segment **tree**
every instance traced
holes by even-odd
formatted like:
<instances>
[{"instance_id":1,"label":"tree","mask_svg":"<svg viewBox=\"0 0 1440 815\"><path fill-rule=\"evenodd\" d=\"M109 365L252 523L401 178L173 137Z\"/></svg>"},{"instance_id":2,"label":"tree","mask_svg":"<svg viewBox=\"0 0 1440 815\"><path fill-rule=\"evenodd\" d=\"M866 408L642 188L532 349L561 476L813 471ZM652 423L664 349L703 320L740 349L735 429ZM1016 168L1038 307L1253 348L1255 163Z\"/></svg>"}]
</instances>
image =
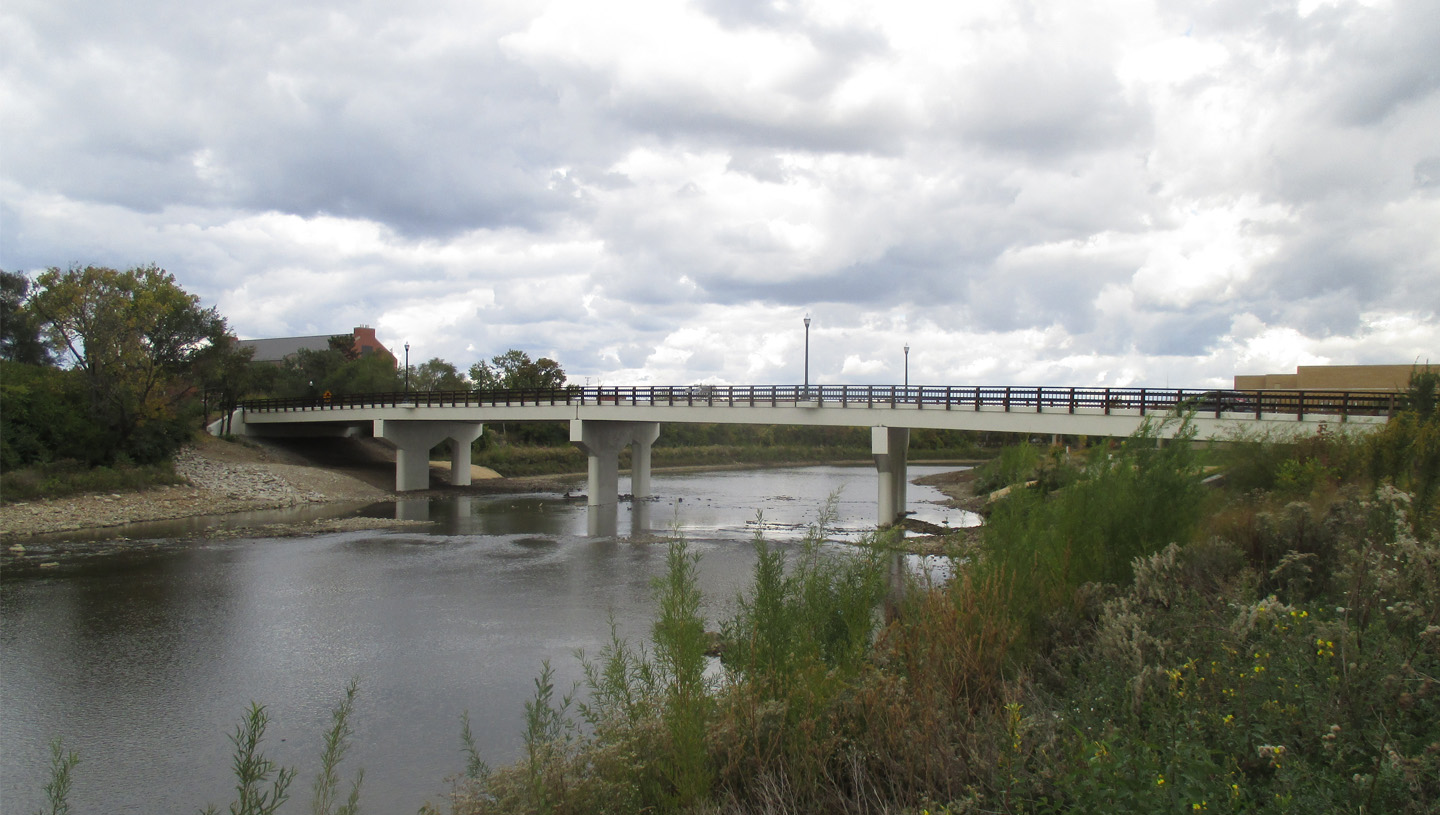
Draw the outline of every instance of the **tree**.
<instances>
[{"instance_id":1,"label":"tree","mask_svg":"<svg viewBox=\"0 0 1440 815\"><path fill-rule=\"evenodd\" d=\"M467 390L470 384L453 364L436 357L413 368L411 376L412 389L422 391L444 391Z\"/></svg>"},{"instance_id":2,"label":"tree","mask_svg":"<svg viewBox=\"0 0 1440 815\"><path fill-rule=\"evenodd\" d=\"M172 451L188 433L177 425L176 406L190 392L189 373L198 356L217 339L227 334L225 323L214 308L201 308L198 297L185 292L169 273L152 265L123 272L103 267L49 269L39 277L29 303L53 349L59 353L62 364L82 372L93 418L114 436L115 450L138 460L157 460Z\"/></svg>"},{"instance_id":3,"label":"tree","mask_svg":"<svg viewBox=\"0 0 1440 815\"><path fill-rule=\"evenodd\" d=\"M490 365L481 360L470 367L470 379L476 391L556 389L564 386L566 378L563 368L554 360L547 358L532 361L528 354L518 349L511 349L492 358ZM562 425L543 423L519 423L515 425L516 436L522 443L563 444L566 437ZM502 423L501 430L506 435L507 426Z\"/></svg>"},{"instance_id":4,"label":"tree","mask_svg":"<svg viewBox=\"0 0 1440 815\"><path fill-rule=\"evenodd\" d=\"M369 393L395 391L400 389L400 373L394 367L390 357L383 355L347 355L348 348L340 348L336 338L332 338L329 347L323 350L302 349L280 369L274 389L280 395L318 397L325 393L340 394ZM351 340L347 335L340 335L339 339Z\"/></svg>"},{"instance_id":5,"label":"tree","mask_svg":"<svg viewBox=\"0 0 1440 815\"><path fill-rule=\"evenodd\" d=\"M354 393L373 393L398 391L401 387L400 372L396 370L389 356L370 354L345 363L322 381L321 386L322 393L327 391L335 394Z\"/></svg>"},{"instance_id":6,"label":"tree","mask_svg":"<svg viewBox=\"0 0 1440 815\"><path fill-rule=\"evenodd\" d=\"M32 365L47 365L51 363L50 353L42 339L40 327L32 311L27 305L27 298L31 289L31 282L25 275L0 270L0 359Z\"/></svg>"},{"instance_id":7,"label":"tree","mask_svg":"<svg viewBox=\"0 0 1440 815\"><path fill-rule=\"evenodd\" d=\"M275 369L271 366L255 366L252 361L254 349L238 347L235 337L223 332L223 322L213 327L221 333L211 337L209 344L195 356L195 379L205 390L205 422L209 422L209 412L212 407L218 411L221 420L220 431L225 434L231 433L231 420L240 400L249 392L262 386Z\"/></svg>"},{"instance_id":8,"label":"tree","mask_svg":"<svg viewBox=\"0 0 1440 815\"><path fill-rule=\"evenodd\" d=\"M79 371L0 360L0 459L0 470L68 459L91 464L103 463L112 451L113 438L92 419L84 381Z\"/></svg>"},{"instance_id":9,"label":"tree","mask_svg":"<svg viewBox=\"0 0 1440 815\"><path fill-rule=\"evenodd\" d=\"M504 353L493 357L490 364L478 362L470 368L470 378L476 390L517 389L557 389L564 386L566 379L565 372L558 362L545 357L532 361L526 352L516 349L510 349Z\"/></svg>"},{"instance_id":10,"label":"tree","mask_svg":"<svg viewBox=\"0 0 1440 815\"><path fill-rule=\"evenodd\" d=\"M355 347L355 338L353 334L331 335L327 340L327 345L328 349L340 353L346 361L353 361L359 358L360 354Z\"/></svg>"},{"instance_id":11,"label":"tree","mask_svg":"<svg viewBox=\"0 0 1440 815\"><path fill-rule=\"evenodd\" d=\"M325 350L301 349L292 357L286 359L283 365L283 382L280 388L282 396L318 396L327 390L342 368L349 363L342 351L334 347L333 343Z\"/></svg>"}]
</instances>

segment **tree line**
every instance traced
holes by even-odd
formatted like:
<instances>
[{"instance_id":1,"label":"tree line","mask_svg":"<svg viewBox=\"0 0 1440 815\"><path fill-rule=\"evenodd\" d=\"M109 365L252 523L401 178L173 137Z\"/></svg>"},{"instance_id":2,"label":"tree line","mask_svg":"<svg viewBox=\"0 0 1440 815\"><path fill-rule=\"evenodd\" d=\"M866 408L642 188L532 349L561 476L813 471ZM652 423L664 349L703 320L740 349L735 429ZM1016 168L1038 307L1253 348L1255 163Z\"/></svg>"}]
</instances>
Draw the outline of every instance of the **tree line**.
<instances>
[{"instance_id":1,"label":"tree line","mask_svg":"<svg viewBox=\"0 0 1440 815\"><path fill-rule=\"evenodd\" d=\"M383 355L358 355L351 335L334 335L324 349L304 349L277 365L252 363L253 349L239 346L224 317L181 287L171 273L152 265L121 271L101 266L50 268L36 277L0 270L0 467L8 468L73 459L88 465L147 464L167 459L206 419L229 414L242 398L398 391L407 386L414 390L478 390L563 387L567 376L557 361L513 349L470 366L466 373L438 357L403 370Z\"/></svg>"},{"instance_id":2,"label":"tree line","mask_svg":"<svg viewBox=\"0 0 1440 815\"><path fill-rule=\"evenodd\" d=\"M464 368L437 357L404 369L384 354L358 354L351 334L331 336L325 348L301 350L278 365L252 362L253 350L240 345L224 317L184 290L170 273L153 265L121 271L97 266L50 268L36 277L0 270L0 469L75 460L86 466L162 463L210 419L229 417L242 399L391 392L562 388L568 379L560 362L513 348ZM867 429L673 424L661 435L660 446L750 448L799 447L864 456L869 448ZM562 424L527 422L488 427L476 448L496 445L567 446L569 432ZM971 449L978 436L962 432L916 430L910 444L916 451Z\"/></svg>"}]
</instances>

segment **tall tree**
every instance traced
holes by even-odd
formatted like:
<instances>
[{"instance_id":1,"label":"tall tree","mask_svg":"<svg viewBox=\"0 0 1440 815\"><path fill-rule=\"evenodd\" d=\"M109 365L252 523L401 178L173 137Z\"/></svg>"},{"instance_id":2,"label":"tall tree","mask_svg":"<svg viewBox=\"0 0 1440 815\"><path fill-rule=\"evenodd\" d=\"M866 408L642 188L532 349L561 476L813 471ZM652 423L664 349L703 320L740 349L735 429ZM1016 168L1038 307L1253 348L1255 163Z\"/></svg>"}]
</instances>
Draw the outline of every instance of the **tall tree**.
<instances>
[{"instance_id":1,"label":"tall tree","mask_svg":"<svg viewBox=\"0 0 1440 815\"><path fill-rule=\"evenodd\" d=\"M328 348L321 350L300 349L280 370L275 389L279 395L318 397L328 392L336 395L345 394L382 392L399 390L401 373L395 369L391 358L386 355L347 355L347 348L341 348L333 337ZM340 337L349 341L348 334Z\"/></svg>"},{"instance_id":2,"label":"tall tree","mask_svg":"<svg viewBox=\"0 0 1440 815\"><path fill-rule=\"evenodd\" d=\"M260 388L274 368L268 365L258 366L251 363L255 349L238 347L236 338L223 331L223 321L212 327L217 333L210 338L210 343L195 356L195 379L205 390L205 422L209 422L209 411L213 409L219 413L221 422L220 432L231 433L231 421L240 399L252 390Z\"/></svg>"},{"instance_id":3,"label":"tall tree","mask_svg":"<svg viewBox=\"0 0 1440 815\"><path fill-rule=\"evenodd\" d=\"M544 357L533 361L525 351L511 349L492 358L490 364L480 361L470 367L471 386L477 391L555 389L563 387L566 380L565 372L556 361ZM553 423L518 423L513 427L522 443L543 444L563 444L566 438L562 427ZM507 424L501 423L501 435L508 437Z\"/></svg>"},{"instance_id":4,"label":"tall tree","mask_svg":"<svg viewBox=\"0 0 1440 815\"><path fill-rule=\"evenodd\" d=\"M28 301L62 363L83 373L95 419L113 433L121 450L129 448L133 436L144 427L154 446L169 447L176 443L171 430L163 426L175 418L175 405L189 390L186 377L199 354L226 331L224 322L214 308L201 308L198 297L185 292L169 273L153 265L122 272L104 267L49 269L36 280L38 290Z\"/></svg>"},{"instance_id":5,"label":"tall tree","mask_svg":"<svg viewBox=\"0 0 1440 815\"><path fill-rule=\"evenodd\" d=\"M46 365L52 362L49 351L41 337L40 326L27 302L31 287L30 279L23 274L0 270L0 359L32 365Z\"/></svg>"},{"instance_id":6,"label":"tall tree","mask_svg":"<svg viewBox=\"0 0 1440 815\"><path fill-rule=\"evenodd\" d=\"M469 388L469 383L454 364L436 357L413 368L411 375L411 385L413 389L421 391L444 391L465 390Z\"/></svg>"},{"instance_id":7,"label":"tall tree","mask_svg":"<svg viewBox=\"0 0 1440 815\"><path fill-rule=\"evenodd\" d=\"M516 349L511 349L492 358L490 363L478 362L470 368L470 378L476 390L513 389L556 389L565 386L566 374L557 361L544 357L533 361L526 352Z\"/></svg>"}]
</instances>

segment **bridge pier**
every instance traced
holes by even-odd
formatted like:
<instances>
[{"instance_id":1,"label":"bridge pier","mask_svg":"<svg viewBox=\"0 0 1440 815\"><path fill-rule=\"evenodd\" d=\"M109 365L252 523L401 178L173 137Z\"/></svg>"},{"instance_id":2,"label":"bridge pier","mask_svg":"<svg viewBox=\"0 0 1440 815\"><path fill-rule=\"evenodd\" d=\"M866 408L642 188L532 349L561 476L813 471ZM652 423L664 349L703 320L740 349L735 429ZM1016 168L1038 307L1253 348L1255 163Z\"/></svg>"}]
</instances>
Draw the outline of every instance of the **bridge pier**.
<instances>
[{"instance_id":1,"label":"bridge pier","mask_svg":"<svg viewBox=\"0 0 1440 815\"><path fill-rule=\"evenodd\" d=\"M618 509L618 463L620 451L629 444L632 450L632 496L637 504L651 495L651 449L661 430L658 422L603 421L574 419L571 423L570 441L585 452L588 458L587 503L589 510L589 526L593 534L599 534L601 530L615 529Z\"/></svg>"},{"instance_id":2,"label":"bridge pier","mask_svg":"<svg viewBox=\"0 0 1440 815\"><path fill-rule=\"evenodd\" d=\"M478 422L419 420L397 420L375 419L373 435L391 442L396 448L396 492L429 489L429 451L447 439L451 442L451 485L463 486L471 484L471 444L483 431L483 424Z\"/></svg>"},{"instance_id":3,"label":"bridge pier","mask_svg":"<svg viewBox=\"0 0 1440 815\"><path fill-rule=\"evenodd\" d=\"M907 506L906 494L908 478L908 458L909 428L883 427L872 427L872 452L878 475L878 526L889 526L902 518Z\"/></svg>"}]
</instances>

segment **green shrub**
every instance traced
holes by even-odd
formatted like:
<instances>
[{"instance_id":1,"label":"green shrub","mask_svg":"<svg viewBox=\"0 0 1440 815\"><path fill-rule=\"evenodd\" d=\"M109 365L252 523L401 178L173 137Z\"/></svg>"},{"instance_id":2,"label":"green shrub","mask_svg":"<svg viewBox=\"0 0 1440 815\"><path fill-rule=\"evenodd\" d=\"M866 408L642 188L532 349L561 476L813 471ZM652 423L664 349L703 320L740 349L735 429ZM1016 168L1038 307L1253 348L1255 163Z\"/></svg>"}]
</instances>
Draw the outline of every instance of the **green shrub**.
<instances>
[{"instance_id":1,"label":"green shrub","mask_svg":"<svg viewBox=\"0 0 1440 815\"><path fill-rule=\"evenodd\" d=\"M1057 710L1066 718L1066 772L1044 790L1057 810L1350 811L1432 812L1440 791L1440 693L1440 629L1436 625L1440 546L1414 538L1403 519L1404 495L1391 491L1374 500L1348 499L1340 510L1334 580L1322 580L1307 602L1287 603L1264 593L1243 569L1221 582L1197 581L1196 547L1173 547L1137 563L1134 587L1107 605L1099 622L1094 652L1077 658Z\"/></svg>"},{"instance_id":2,"label":"green shrub","mask_svg":"<svg viewBox=\"0 0 1440 815\"><path fill-rule=\"evenodd\" d=\"M1041 451L1026 440L1019 443L1002 447L998 456L977 468L974 489L977 494L985 494L1008 486L1025 483L1033 478L1042 458Z\"/></svg>"},{"instance_id":3,"label":"green shrub","mask_svg":"<svg viewBox=\"0 0 1440 815\"><path fill-rule=\"evenodd\" d=\"M1032 627L1050 613L1075 607L1075 591L1086 582L1129 584L1133 559L1149 555L1172 542L1188 540L1196 528L1205 502L1198 458L1191 443L1194 431L1185 424L1174 438L1157 447L1158 428L1148 424L1109 455L1093 455L1083 475L1068 487L1045 496L1040 490L1016 490L996 505L985 527L984 557L977 567L981 575L996 574L1016 582L1011 609Z\"/></svg>"},{"instance_id":4,"label":"green shrub","mask_svg":"<svg viewBox=\"0 0 1440 815\"><path fill-rule=\"evenodd\" d=\"M185 483L174 471L173 464L168 461L146 466L118 465L111 467L91 467L77 461L66 460L0 473L0 499L7 503L98 492L122 492L143 490L155 486Z\"/></svg>"}]
</instances>

